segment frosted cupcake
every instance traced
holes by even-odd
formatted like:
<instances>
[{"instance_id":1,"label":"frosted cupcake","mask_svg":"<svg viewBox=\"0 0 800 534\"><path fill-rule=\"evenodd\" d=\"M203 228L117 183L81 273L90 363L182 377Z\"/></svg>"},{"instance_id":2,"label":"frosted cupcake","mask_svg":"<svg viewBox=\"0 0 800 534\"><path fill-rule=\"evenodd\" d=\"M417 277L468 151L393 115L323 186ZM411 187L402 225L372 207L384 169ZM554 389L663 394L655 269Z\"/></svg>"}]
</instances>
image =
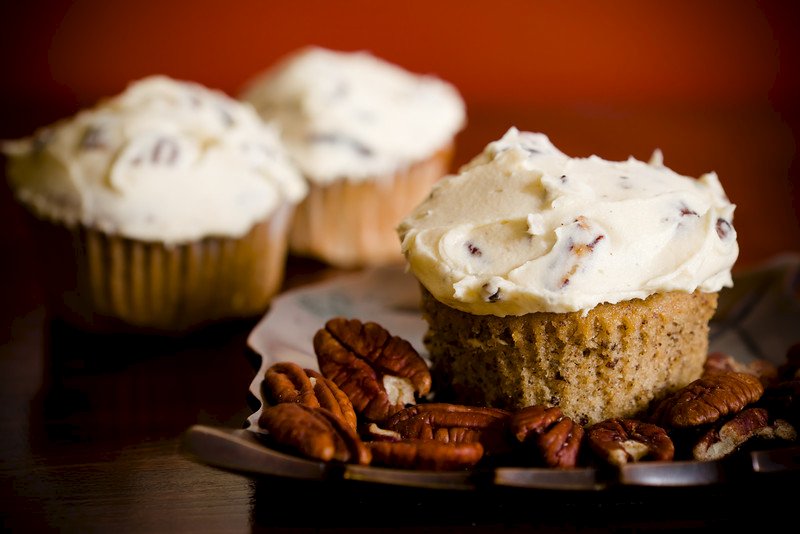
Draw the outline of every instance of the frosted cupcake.
<instances>
[{"instance_id":1,"label":"frosted cupcake","mask_svg":"<svg viewBox=\"0 0 800 534\"><path fill-rule=\"evenodd\" d=\"M295 214L290 237L290 250L297 255L310 256L339 267L354 267L402 262L395 229L401 218L424 198L434 182L449 171L456 135L465 123L465 111L462 99L454 87L438 78L411 73L364 52L338 52L311 46L294 53L249 83L241 98L254 105L263 118L278 125L291 156L310 184L310 192Z\"/></svg>"},{"instance_id":2,"label":"frosted cupcake","mask_svg":"<svg viewBox=\"0 0 800 534\"><path fill-rule=\"evenodd\" d=\"M171 332L187 330L209 322L261 314L281 285L286 255L288 225L294 208L307 192L307 186L286 155L276 131L265 124L250 106L200 85L155 75L132 83L124 92L38 131L30 138L6 142L1 146L8 157L8 178L16 197L32 217L49 295L57 314L90 329L111 330L128 328Z\"/></svg>"},{"instance_id":3,"label":"frosted cupcake","mask_svg":"<svg viewBox=\"0 0 800 534\"><path fill-rule=\"evenodd\" d=\"M734 209L713 172L696 179L677 174L663 165L659 151L648 164L632 158L617 163L596 157L570 158L553 146L545 135L510 130L456 174L438 182L427 199L404 219L398 229L408 266L422 286L424 315L429 325L425 341L433 365L434 389L460 401L514 409L534 404L558 405L565 414L587 425L612 417L632 417L646 409L650 402L700 377L708 348L708 323L716 308L718 290L732 285L731 269L739 253L732 221Z\"/></svg>"}]
</instances>

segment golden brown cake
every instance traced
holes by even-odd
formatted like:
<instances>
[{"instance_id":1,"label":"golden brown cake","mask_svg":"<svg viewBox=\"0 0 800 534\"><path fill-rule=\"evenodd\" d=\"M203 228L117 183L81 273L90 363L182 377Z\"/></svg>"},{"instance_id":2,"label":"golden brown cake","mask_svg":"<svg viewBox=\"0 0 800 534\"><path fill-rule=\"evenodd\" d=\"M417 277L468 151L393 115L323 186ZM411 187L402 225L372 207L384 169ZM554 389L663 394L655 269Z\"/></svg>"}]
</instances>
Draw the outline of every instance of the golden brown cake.
<instances>
[{"instance_id":1,"label":"golden brown cake","mask_svg":"<svg viewBox=\"0 0 800 534\"><path fill-rule=\"evenodd\" d=\"M585 159L569 158L556 149L544 135L512 130L459 171L436 184L429 197L405 218L398 229L410 270L422 287L423 315L429 326L424 342L429 352L437 395L466 403L516 409L535 404L561 407L564 414L587 425L612 417L630 417L646 409L650 402L700 377L707 354L709 326L720 288L731 285L730 270L739 252L732 223L733 209L713 172L697 179L681 176L663 166L658 153L649 164L638 161L610 162L594 156Z\"/></svg>"},{"instance_id":2,"label":"golden brown cake","mask_svg":"<svg viewBox=\"0 0 800 534\"><path fill-rule=\"evenodd\" d=\"M401 218L423 199L435 181L449 172L456 135L465 123L464 103L455 88L438 78L414 74L365 52L341 52L310 46L297 51L249 82L241 97L254 105L264 119L279 126L291 157L308 181L311 192L296 210L288 245L294 254L313 257L333 265L346 268L402 262L403 258L397 243L395 229Z\"/></svg>"},{"instance_id":3,"label":"golden brown cake","mask_svg":"<svg viewBox=\"0 0 800 534\"><path fill-rule=\"evenodd\" d=\"M440 393L466 403L515 409L542 403L560 408L583 425L612 417L632 417L645 410L651 401L683 386L700 376L708 348L708 323L716 307L717 293L660 293L646 298L596 306L584 317L580 312L552 313L543 312L503 317L470 314L443 305L423 290L423 310L430 327L425 341L432 360L434 381L445 390Z\"/></svg>"},{"instance_id":4,"label":"golden brown cake","mask_svg":"<svg viewBox=\"0 0 800 534\"><path fill-rule=\"evenodd\" d=\"M265 125L252 108L225 95L193 83L156 76L133 82L123 93L36 132L32 137L4 143L10 185L31 221L47 295L56 314L89 330L179 333L216 321L254 316L263 313L282 282L286 257L288 228L295 206L307 192L307 185L285 155L276 131Z\"/></svg>"}]
</instances>

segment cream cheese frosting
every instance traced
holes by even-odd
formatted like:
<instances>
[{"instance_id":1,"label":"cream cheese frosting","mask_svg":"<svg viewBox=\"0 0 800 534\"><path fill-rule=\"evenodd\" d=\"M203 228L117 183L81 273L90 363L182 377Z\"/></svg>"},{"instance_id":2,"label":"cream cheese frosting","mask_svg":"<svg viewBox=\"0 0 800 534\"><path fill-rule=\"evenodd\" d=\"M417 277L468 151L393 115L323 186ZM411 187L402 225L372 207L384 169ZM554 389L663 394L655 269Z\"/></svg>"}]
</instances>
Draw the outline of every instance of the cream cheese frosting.
<instances>
[{"instance_id":1,"label":"cream cheese frosting","mask_svg":"<svg viewBox=\"0 0 800 534\"><path fill-rule=\"evenodd\" d=\"M40 130L28 138L3 143L2 148L8 156L8 177L18 199L40 216L72 226L78 223L113 234L141 240L177 243L209 236L239 237L280 206L301 201L307 192L307 184L288 157L275 129L265 124L252 107L199 84L175 80L165 76L151 76L132 83L120 95L100 101L94 106Z\"/></svg>"},{"instance_id":2,"label":"cream cheese frosting","mask_svg":"<svg viewBox=\"0 0 800 534\"><path fill-rule=\"evenodd\" d=\"M586 312L601 303L615 303L667 291L714 292L732 285L731 269L739 254L733 221L734 205L727 199L716 173L707 173L697 179L680 175L664 166L659 150L648 164L630 157L625 161L607 161L599 157L571 158L559 151L545 135L511 129L499 140L494 142L458 172L437 183L428 198L415 208L397 227L409 270L434 297L448 306L476 315L520 315L533 312Z\"/></svg>"},{"instance_id":3,"label":"cream cheese frosting","mask_svg":"<svg viewBox=\"0 0 800 534\"><path fill-rule=\"evenodd\" d=\"M344 178L355 181L394 173L400 169L430 156L448 144L465 123L465 106L457 90L450 84L433 76L412 73L363 51L343 52L308 46L290 55L248 83L240 98L253 104L262 117L279 125L284 140L295 162L310 181L321 184Z\"/></svg>"}]
</instances>

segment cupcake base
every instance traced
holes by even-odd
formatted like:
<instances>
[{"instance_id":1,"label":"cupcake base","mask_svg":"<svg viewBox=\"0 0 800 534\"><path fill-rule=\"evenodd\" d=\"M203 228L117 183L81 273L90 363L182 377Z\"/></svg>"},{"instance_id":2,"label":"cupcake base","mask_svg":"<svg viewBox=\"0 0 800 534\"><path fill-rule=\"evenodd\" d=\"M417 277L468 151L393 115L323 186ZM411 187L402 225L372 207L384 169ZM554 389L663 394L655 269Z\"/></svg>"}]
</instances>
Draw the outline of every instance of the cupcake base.
<instances>
[{"instance_id":1,"label":"cupcake base","mask_svg":"<svg viewBox=\"0 0 800 534\"><path fill-rule=\"evenodd\" d=\"M580 313L540 313L503 317L473 315L453 309L439 302L423 288L423 311L429 326L425 341L431 361L437 399L498 407L512 410L535 404L559 406L566 415L583 424L591 424L613 417L632 417L645 412L650 403L700 377L708 349L709 321L716 308L718 294L671 292L614 304L601 304L584 316Z\"/></svg>"},{"instance_id":2,"label":"cupcake base","mask_svg":"<svg viewBox=\"0 0 800 534\"><path fill-rule=\"evenodd\" d=\"M267 219L253 226L247 234L239 238L211 237L187 244L172 245L134 240L83 227L73 229L37 219L33 226L41 258L45 289L53 315L83 329L106 332L123 331L158 333L182 333L214 322L258 316L266 310L271 299L280 289L284 274L287 244L287 234L292 208L283 207Z\"/></svg>"},{"instance_id":3,"label":"cupcake base","mask_svg":"<svg viewBox=\"0 0 800 534\"><path fill-rule=\"evenodd\" d=\"M394 174L356 181L344 178L325 185L311 184L309 193L296 210L289 240L290 251L295 255L312 257L337 267L347 268L398 263L404 261L395 229L404 216L428 195L433 184L449 171L454 149L451 143L430 157Z\"/></svg>"}]
</instances>

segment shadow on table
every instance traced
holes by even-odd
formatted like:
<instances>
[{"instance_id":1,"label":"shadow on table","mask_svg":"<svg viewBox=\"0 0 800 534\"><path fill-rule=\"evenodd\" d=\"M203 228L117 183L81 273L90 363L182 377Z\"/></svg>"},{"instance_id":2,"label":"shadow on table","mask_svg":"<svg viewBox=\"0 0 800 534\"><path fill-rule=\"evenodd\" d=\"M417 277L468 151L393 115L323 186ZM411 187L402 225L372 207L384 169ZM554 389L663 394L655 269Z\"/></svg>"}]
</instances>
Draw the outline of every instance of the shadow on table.
<instances>
[{"instance_id":1,"label":"shadow on table","mask_svg":"<svg viewBox=\"0 0 800 534\"><path fill-rule=\"evenodd\" d=\"M794 520L795 498L798 476L783 475L760 478L755 485L720 485L684 488L617 487L599 491L559 491L488 487L477 491L450 491L376 485L347 481L302 481L262 477L255 481L252 524L257 531L277 528L304 527L321 530L343 530L355 528L376 528L406 531L447 532L466 530L473 532L516 532L531 531L558 532L615 531L626 532L755 528L767 532L771 526Z\"/></svg>"},{"instance_id":2,"label":"shadow on table","mask_svg":"<svg viewBox=\"0 0 800 534\"><path fill-rule=\"evenodd\" d=\"M118 441L124 443L134 443L142 440L176 437L189 426L196 423L222 425L241 424L247 414L246 401L247 386L253 377L253 369L246 357L246 337L254 323L248 321L219 325L183 338L168 338L127 334L90 334L57 320L47 320L44 327L42 384L31 406L31 445L51 446L59 444Z\"/></svg>"}]
</instances>

